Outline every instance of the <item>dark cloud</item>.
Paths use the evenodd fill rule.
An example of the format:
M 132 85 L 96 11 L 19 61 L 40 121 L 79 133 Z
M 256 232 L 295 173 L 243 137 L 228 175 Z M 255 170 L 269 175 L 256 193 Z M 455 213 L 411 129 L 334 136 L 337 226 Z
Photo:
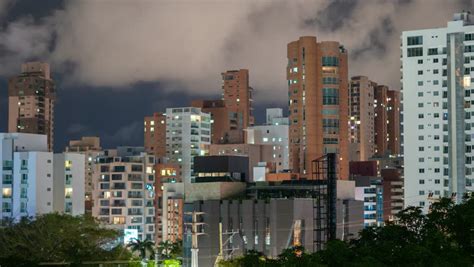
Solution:
M 105 147 L 121 144 L 142 145 L 141 121 L 144 115 L 173 106 L 188 105 L 192 98 L 202 96 L 220 98 L 220 72 L 227 69 L 249 68 L 251 83 L 255 90 L 256 115 L 263 118 L 263 108 L 269 106 L 287 106 L 286 67 L 286 44 L 303 35 L 316 35 L 319 40 L 338 40 L 348 49 L 350 57 L 350 75 L 366 75 L 375 81 L 399 88 L 399 37 L 403 30 L 445 26 L 455 11 L 473 8 L 474 0 L 447 1 L 441 0 L 380 0 L 254 1 L 246 0 L 208 1 L 90 0 L 72 1 L 50 0 L 0 0 L 0 74 L 3 78 L 0 84 L 0 130 L 6 130 L 6 78 L 18 72 L 22 61 L 40 59 L 51 63 L 54 77 L 58 84 L 59 98 L 56 111 L 56 149 L 62 149 L 68 140 L 86 134 L 103 136 Z

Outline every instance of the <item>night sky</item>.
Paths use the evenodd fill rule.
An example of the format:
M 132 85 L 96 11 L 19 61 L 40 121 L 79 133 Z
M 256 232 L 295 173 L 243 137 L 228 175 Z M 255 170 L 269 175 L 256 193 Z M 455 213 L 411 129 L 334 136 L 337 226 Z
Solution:
M 143 145 L 142 123 L 145 115 L 163 111 L 167 107 L 190 105 L 190 99 L 200 98 L 215 99 L 220 97 L 220 72 L 230 69 L 249 68 L 250 82 L 255 91 L 255 114 L 258 122 L 263 122 L 265 107 L 285 107 L 287 99 L 285 70 L 286 64 L 286 44 L 303 35 L 316 35 L 319 40 L 338 40 L 348 49 L 350 58 L 349 67 L 350 75 L 365 75 L 377 82 L 398 90 L 400 83 L 399 39 L 402 30 L 443 27 L 454 13 L 463 10 L 474 10 L 474 0 L 448 1 L 441 0 L 357 1 L 243 1 L 232 0 L 212 1 L 85 0 L 75 1 L 47 0 L 0 0 L 0 132 L 7 130 L 7 78 L 19 72 L 21 63 L 30 60 L 40 60 L 51 64 L 53 79 L 57 82 L 58 96 L 55 113 L 55 151 L 62 151 L 69 140 L 88 135 L 101 136 L 102 147 L 109 148 L 119 145 Z

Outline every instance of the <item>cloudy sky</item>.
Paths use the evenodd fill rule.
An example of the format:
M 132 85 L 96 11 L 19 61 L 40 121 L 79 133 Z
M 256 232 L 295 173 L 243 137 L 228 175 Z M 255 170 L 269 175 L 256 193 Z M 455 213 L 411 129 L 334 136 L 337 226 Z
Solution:
M 55 126 L 56 150 L 62 150 L 69 139 L 87 135 L 102 136 L 104 148 L 119 145 L 139 145 L 143 144 L 142 129 L 143 116 L 167 107 L 188 105 L 192 98 L 220 98 L 220 73 L 227 69 L 249 68 L 251 77 L 251 84 L 255 89 L 256 120 L 262 121 L 264 109 L 271 106 L 284 107 L 287 99 L 285 73 L 287 43 L 303 35 L 315 35 L 320 40 L 337 40 L 349 50 L 349 75 L 366 75 L 378 82 L 397 89 L 400 83 L 399 38 L 403 30 L 437 27 L 443 27 L 455 11 L 474 10 L 474 0 L 358 0 L 281 1 L 277 0 L 201 0 L 154 1 L 150 0 L 0 0 L 0 130 L 5 131 L 7 123 L 7 78 L 17 73 L 22 62 L 29 60 L 49 61 L 58 87 L 58 97 Z

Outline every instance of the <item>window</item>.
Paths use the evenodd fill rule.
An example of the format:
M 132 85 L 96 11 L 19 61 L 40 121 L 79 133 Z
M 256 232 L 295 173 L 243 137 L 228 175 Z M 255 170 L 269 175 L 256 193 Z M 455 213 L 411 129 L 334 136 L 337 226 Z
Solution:
M 428 51 L 428 55 L 437 55 L 438 53 L 438 49 L 436 48 L 429 48 Z
M 339 58 L 337 57 L 329 57 L 323 56 L 322 61 L 322 66 L 338 66 L 339 64 Z
M 439 72 L 439 70 L 437 69 L 433 69 L 433 74 L 438 74 Z
M 422 179 L 420 179 L 419 182 L 419 184 L 424 184 L 426 182 Z
M 425 170 L 422 168 L 420 168 L 419 171 L 419 173 L 425 173 Z
M 418 75 L 423 75 L 423 71 L 421 70 L 419 70 L 418 73 Z
M 419 195 L 424 195 L 426 193 L 422 190 L 420 190 L 419 193 Z
M 470 34 L 465 34 L 465 39 L 463 40 L 468 41 L 473 41 L 474 39 L 474 33 L 468 33 Z
M 339 84 L 338 79 L 335 77 L 323 77 L 323 84 Z
M 421 151 L 419 152 L 424 151 L 424 147 L 418 147 L 418 150 Z
M 418 103 L 418 107 L 421 108 L 424 106 L 423 103 Z
M 422 124 L 418 125 L 418 129 L 420 130 L 424 129 L 424 125 L 420 125 Z
M 422 135 L 418 136 L 418 140 L 421 141 L 425 140 L 424 139 L 424 137 L 425 136 Z
M 419 47 L 415 48 L 408 48 L 407 51 L 408 57 L 414 57 L 423 56 L 423 49 L 422 47 Z
M 338 89 L 334 88 L 323 88 L 323 105 L 335 105 L 339 104 L 339 94 Z
M 423 64 L 423 60 L 421 59 L 419 59 L 418 62 L 418 64 Z
M 418 86 L 423 86 L 423 81 L 419 81 L 417 82 Z
M 422 45 L 423 43 L 423 36 L 411 36 L 407 37 L 407 44 L 408 46 L 417 45 Z
M 433 59 L 433 63 L 438 63 L 439 62 L 438 58 L 434 58 L 436 59 Z
M 465 47 L 465 52 L 474 52 L 474 45 L 468 45 L 466 46 Z
M 418 97 L 423 97 L 423 92 L 418 92 L 417 96 L 418 94 Z
M 335 134 L 339 133 L 339 120 L 337 119 L 323 119 L 323 132 L 327 134 Z

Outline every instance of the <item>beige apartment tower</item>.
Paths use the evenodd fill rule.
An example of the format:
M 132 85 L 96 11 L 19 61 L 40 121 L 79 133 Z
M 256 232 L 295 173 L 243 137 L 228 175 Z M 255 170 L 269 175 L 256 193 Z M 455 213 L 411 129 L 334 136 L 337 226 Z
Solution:
M 374 135 L 374 88 L 378 85 L 364 76 L 356 76 L 351 78 L 350 85 L 349 106 L 350 110 L 349 131 L 349 139 L 350 161 L 366 161 L 373 156 L 375 152 Z
M 56 95 L 55 83 L 50 76 L 50 69 L 49 64 L 40 62 L 29 62 L 21 65 L 21 74 L 9 79 L 8 86 L 9 104 L 8 123 L 8 131 L 25 133 L 44 134 L 48 136 L 48 149 L 52 152 L 53 146 L 54 114 L 54 106 Z
M 243 114 L 243 120 L 242 122 L 244 130 L 246 127 L 254 125 L 253 109 L 252 104 L 253 100 L 252 96 L 253 92 L 253 88 L 249 84 L 249 71 L 246 69 L 242 69 L 238 70 L 229 70 L 221 74 L 222 78 L 223 99 L 225 102 L 225 106 L 230 109 L 235 109 Z
M 300 173 L 302 177 L 312 178 L 311 162 L 327 153 L 337 153 L 339 158 L 338 167 L 338 179 L 348 179 L 348 162 L 349 158 L 348 147 L 348 71 L 347 52 L 340 43 L 332 41 L 317 42 L 316 36 L 305 36 L 288 44 L 287 49 L 288 64 L 287 69 L 287 76 L 289 92 L 289 138 L 290 168 L 293 172 Z

